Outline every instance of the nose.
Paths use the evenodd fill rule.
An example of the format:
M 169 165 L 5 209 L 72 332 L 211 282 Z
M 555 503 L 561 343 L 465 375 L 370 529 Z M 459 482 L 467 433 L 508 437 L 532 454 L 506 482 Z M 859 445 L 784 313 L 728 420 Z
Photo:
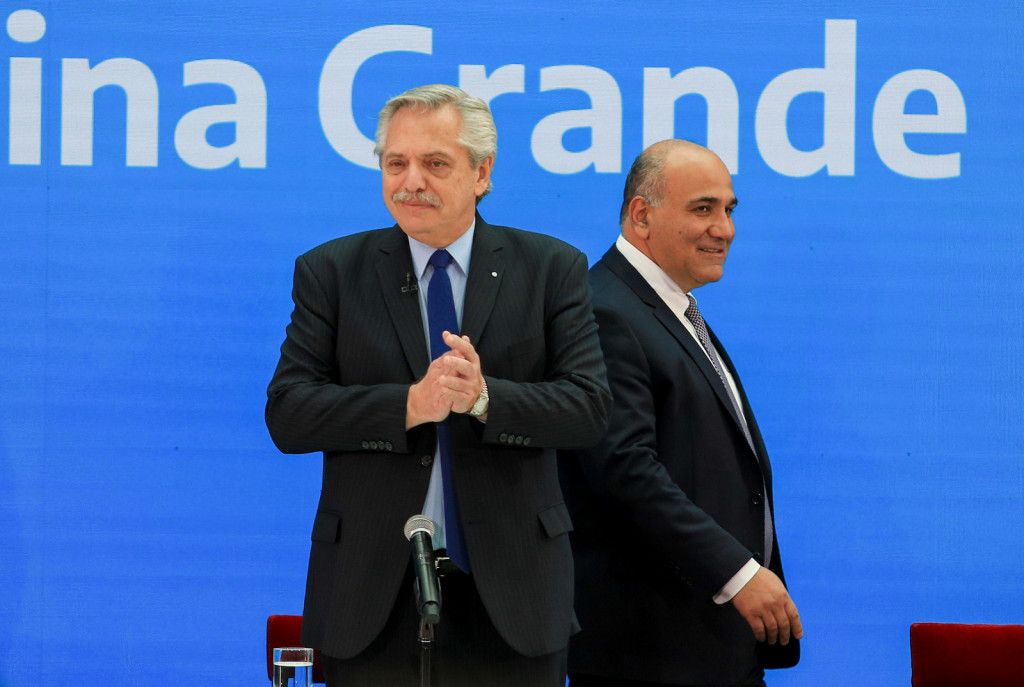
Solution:
M 730 242 L 733 238 L 735 234 L 735 228 L 731 214 L 726 209 L 722 208 L 715 213 L 712 224 L 708 231 L 709 235 Z
M 426 186 L 424 173 L 420 164 L 415 160 L 409 163 L 405 177 L 403 181 L 403 190 L 411 192 L 416 192 L 425 190 Z

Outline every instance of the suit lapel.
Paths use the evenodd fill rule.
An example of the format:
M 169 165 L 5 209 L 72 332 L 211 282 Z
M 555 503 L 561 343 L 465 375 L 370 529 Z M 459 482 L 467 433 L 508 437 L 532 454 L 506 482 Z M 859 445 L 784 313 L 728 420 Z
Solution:
M 505 268 L 504 262 L 499 256 L 505 245 L 497 230 L 489 225 L 477 214 L 475 231 L 466 290 L 461 329 L 461 334 L 468 336 L 474 347 L 478 344 L 496 301 Z
M 721 361 L 732 373 L 742 407 L 747 409 L 746 418 L 748 427 L 758 460 L 762 467 L 764 478 L 770 489 L 771 479 L 771 470 L 765 445 L 744 390 L 741 380 L 732 362 L 724 348 L 712 329 L 708 326 L 708 333 L 712 343 L 720 355 Z
M 722 381 L 704 350 L 679 320 L 675 314 L 640 274 L 613 245 L 601 260 L 618 277 L 646 304 L 652 308 L 652 314 L 664 328 L 669 331 L 695 363 L 723 406 L 732 418 L 738 430 L 742 433 L 742 427 L 736 413 L 734 406 Z M 727 359 L 719 341 L 711 334 L 716 349 L 721 353 L 723 365 Z M 732 366 L 728 363 L 730 371 L 739 383 Z M 748 420 L 748 430 L 754 424 Z
M 376 267 L 380 289 L 399 340 L 410 368 L 417 379 L 424 376 L 430 361 L 426 343 L 418 293 L 414 290 L 406 289 L 407 285 L 417 286 L 418 278 L 414 273 L 407 237 L 397 225 L 386 232 L 379 245 Z

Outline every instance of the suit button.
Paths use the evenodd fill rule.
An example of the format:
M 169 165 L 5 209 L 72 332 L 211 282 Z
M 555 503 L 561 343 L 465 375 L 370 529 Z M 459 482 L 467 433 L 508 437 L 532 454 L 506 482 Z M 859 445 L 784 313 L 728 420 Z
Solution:
M 375 450 L 379 449 L 378 448 L 378 442 L 374 441 L 370 441 L 369 444 L 370 449 Z
M 762 494 L 758 493 L 751 496 L 751 503 L 755 506 L 759 506 L 763 504 L 763 499 Z
M 526 446 L 530 445 L 531 441 L 531 438 L 529 437 L 525 437 L 523 440 L 523 445 Z
M 370 447 L 369 442 L 368 442 L 364 440 L 364 441 L 361 442 L 361 447 L 365 450 L 369 449 Z
M 423 455 L 420 460 L 422 466 L 426 467 L 430 467 L 434 461 L 434 457 L 431 455 Z
M 695 580 L 693 576 L 691 575 L 686 575 L 684 579 L 684 583 L 689 586 L 693 586 L 695 584 Z
M 515 444 L 520 447 L 523 443 L 524 439 L 521 435 L 517 435 L 515 439 Z
M 384 442 L 384 449 L 388 451 L 390 451 L 394 448 L 391 442 Z

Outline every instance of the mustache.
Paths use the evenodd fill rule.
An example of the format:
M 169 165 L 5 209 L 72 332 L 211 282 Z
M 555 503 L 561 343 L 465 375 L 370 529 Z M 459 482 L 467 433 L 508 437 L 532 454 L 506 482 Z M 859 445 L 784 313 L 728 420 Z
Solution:
M 425 191 L 413 192 L 407 192 L 403 191 L 392 195 L 392 200 L 397 203 L 405 202 L 413 200 L 428 203 L 434 207 L 439 208 L 443 207 L 443 202 L 435 196 Z

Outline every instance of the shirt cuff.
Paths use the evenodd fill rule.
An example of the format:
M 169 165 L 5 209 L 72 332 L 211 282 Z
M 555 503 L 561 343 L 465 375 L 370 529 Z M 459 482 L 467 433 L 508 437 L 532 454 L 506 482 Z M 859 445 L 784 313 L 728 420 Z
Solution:
M 761 567 L 752 557 L 718 592 L 713 598 L 714 603 L 721 605 L 729 601 L 751 580 Z

